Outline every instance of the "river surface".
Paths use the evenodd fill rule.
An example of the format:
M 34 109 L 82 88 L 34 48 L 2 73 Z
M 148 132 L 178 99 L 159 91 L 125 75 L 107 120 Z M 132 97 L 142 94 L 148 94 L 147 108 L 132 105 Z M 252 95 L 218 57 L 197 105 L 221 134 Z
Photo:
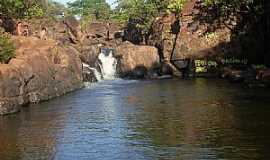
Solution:
M 40 159 L 73 160 L 191 160 L 201 159 L 205 160 L 226 159 L 249 160 L 260 159 L 265 160 L 270 159 L 270 92 L 264 89 L 246 89 L 240 86 L 219 80 L 194 79 L 196 80 L 171 80 L 149 81 L 126 81 L 122 80 L 106 81 L 91 85 L 83 89 L 47 102 L 26 107 L 18 114 L 0 117 L 0 160 L 36 160 Z

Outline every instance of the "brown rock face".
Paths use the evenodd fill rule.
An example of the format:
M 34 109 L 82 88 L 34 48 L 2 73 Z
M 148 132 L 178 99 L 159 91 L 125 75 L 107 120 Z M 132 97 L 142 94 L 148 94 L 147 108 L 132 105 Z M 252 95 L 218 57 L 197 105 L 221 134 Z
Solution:
M 199 11 L 198 8 L 201 4 L 199 0 L 191 0 L 184 5 L 182 12 L 182 16 L 180 19 L 181 24 L 181 28 L 176 41 L 174 53 L 172 57 L 175 59 L 198 58 L 203 58 L 207 57 L 216 56 L 225 52 L 220 48 L 216 48 L 219 44 L 224 43 L 230 41 L 231 31 L 227 28 L 222 28 L 214 30 L 210 30 L 211 26 L 205 24 L 201 24 L 201 22 L 198 18 Z
M 18 111 L 21 105 L 32 103 L 36 103 L 53 98 L 82 87 L 82 66 L 81 61 L 77 54 L 73 50 L 60 46 L 54 41 L 43 41 L 36 38 L 16 37 L 14 40 L 17 47 L 16 54 L 16 58 L 12 59 L 9 63 L 0 65 L 0 115 L 11 113 Z
M 170 15 L 166 15 L 162 17 L 157 18 L 155 22 L 152 27 L 152 32 L 149 37 L 148 40 L 148 44 L 157 47 L 159 51 L 159 53 L 163 61 L 167 61 L 169 62 L 171 54 L 173 49 L 173 45 L 176 37 L 176 34 L 173 34 L 172 31 L 172 26 L 175 21 L 176 21 L 176 17 L 172 14 Z
M 159 65 L 159 58 L 158 51 L 155 47 L 147 46 L 139 46 L 128 42 L 124 42 L 124 43 L 116 48 L 116 57 L 119 57 L 120 59 L 120 69 L 122 74 L 125 75 L 130 73 L 134 71 L 139 68 L 143 68 L 149 71 Z
M 158 48 L 161 58 L 164 63 L 171 64 L 171 60 L 204 58 L 207 57 L 220 55 L 224 54 L 224 49 L 220 47 L 215 47 L 221 44 L 228 42 L 230 39 L 231 34 L 229 30 L 225 28 L 219 29 L 212 31 L 208 31 L 208 26 L 201 24 L 199 20 L 195 18 L 198 14 L 198 10 L 196 6 L 199 0 L 189 0 L 183 7 L 181 15 L 179 18 L 173 14 L 167 15 L 157 18 L 152 27 L 152 32 L 148 38 L 148 45 L 152 45 Z M 174 68 L 174 73 L 178 71 Z
M 82 61 L 83 62 L 89 64 L 91 66 L 95 66 L 95 62 L 97 61 L 99 53 L 100 53 L 100 47 L 97 45 L 85 45 L 82 47 L 82 51 L 79 54 Z

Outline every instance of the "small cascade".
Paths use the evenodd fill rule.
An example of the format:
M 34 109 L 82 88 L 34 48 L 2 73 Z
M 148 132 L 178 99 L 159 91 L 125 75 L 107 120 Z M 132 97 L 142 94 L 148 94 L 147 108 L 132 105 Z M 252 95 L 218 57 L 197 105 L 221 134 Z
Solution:
M 116 78 L 117 59 L 114 56 L 112 50 L 106 49 L 102 49 L 98 57 L 98 59 L 96 63 L 97 64 L 95 68 L 94 67 L 90 67 L 88 64 L 84 63 L 83 64 L 84 72 L 89 75 L 87 77 L 86 79 L 93 79 L 88 77 L 92 77 L 98 81 L 98 82 L 104 80 L 112 80 Z M 87 82 L 96 82 L 92 80 L 91 80 Z
M 101 81 L 102 80 L 102 76 L 100 72 L 97 72 L 99 71 L 95 68 L 89 66 L 88 64 L 84 63 L 83 62 L 83 67 L 88 69 L 92 71 L 93 71 L 94 75 L 97 80 L 97 81 Z
M 98 57 L 99 61 L 99 65 L 103 78 L 103 79 L 108 80 L 110 80 L 115 79 L 116 75 L 117 61 L 117 59 L 113 56 L 113 52 L 111 50 L 108 52 L 107 52 L 103 50 L 101 50 L 101 52 Z

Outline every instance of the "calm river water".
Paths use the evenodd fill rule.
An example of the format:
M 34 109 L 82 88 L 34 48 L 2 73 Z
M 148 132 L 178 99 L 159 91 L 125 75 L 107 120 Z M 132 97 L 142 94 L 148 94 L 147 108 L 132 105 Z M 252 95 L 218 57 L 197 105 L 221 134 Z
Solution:
M 74 160 L 160 160 L 235 159 L 239 160 L 270 159 L 270 93 L 264 89 L 248 89 L 219 80 L 194 79 L 196 80 L 171 80 L 149 81 L 127 81 L 121 80 L 102 82 L 53 100 L 25 108 L 18 114 L 0 117 L 0 160 L 36 160 L 41 159 Z

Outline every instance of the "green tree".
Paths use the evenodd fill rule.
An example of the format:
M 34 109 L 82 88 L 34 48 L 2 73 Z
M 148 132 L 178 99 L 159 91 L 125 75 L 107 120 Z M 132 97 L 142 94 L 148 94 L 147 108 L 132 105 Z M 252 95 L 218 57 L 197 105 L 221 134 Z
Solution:
M 50 1 L 45 5 L 44 9 L 45 7 L 46 12 L 46 16 L 53 16 L 53 17 L 61 15 L 64 13 L 66 16 L 69 12 L 69 11 L 64 5 L 57 2 L 51 1 Z
M 150 1 L 138 0 L 119 0 L 118 3 L 117 10 L 117 14 L 116 18 L 118 18 L 120 22 L 126 22 L 129 20 L 135 20 L 139 23 L 137 24 L 139 28 L 148 29 L 150 26 L 155 17 L 158 15 L 158 10 L 156 9 L 156 5 Z
M 264 0 L 202 0 L 203 3 L 201 7 L 201 13 L 207 13 L 206 16 L 201 17 L 206 21 L 203 22 L 210 23 L 219 22 L 219 24 L 224 25 L 231 29 L 241 30 L 248 27 L 245 25 L 250 25 L 250 24 L 255 22 L 255 23 L 262 17 L 263 11 L 263 4 Z M 238 22 L 237 27 L 239 28 L 233 28 L 235 27 L 227 24 L 231 22 L 235 22 L 237 21 Z
M 127 22 L 130 20 L 136 20 L 137 24 L 137 26 L 146 32 L 149 30 L 152 24 L 156 17 L 160 16 L 160 14 L 165 13 L 173 13 L 178 14 L 181 12 L 183 5 L 184 4 L 186 0 L 118 0 L 117 2 L 117 6 L 115 10 L 115 14 L 113 18 L 116 19 L 121 22 Z
M 77 0 L 71 3 L 68 3 L 68 7 L 73 15 L 78 15 L 82 17 L 83 19 L 87 19 L 91 18 L 99 20 L 102 19 L 108 19 L 110 15 L 111 10 L 109 4 L 105 2 L 107 1 L 105 0 Z
M 67 8 L 63 5 L 52 0 L 4 0 L 0 1 L 0 13 L 7 17 L 19 19 L 28 18 L 28 19 L 35 18 L 40 18 L 46 16 L 48 17 L 53 16 L 53 17 L 62 14 L 63 12 L 67 13 L 68 12 Z
M 0 2 L 0 12 L 6 16 L 14 18 L 23 18 L 27 17 L 28 18 L 39 17 L 43 16 L 44 13 L 43 10 L 44 5 L 47 3 L 47 0 L 3 0 L 1 1 Z

